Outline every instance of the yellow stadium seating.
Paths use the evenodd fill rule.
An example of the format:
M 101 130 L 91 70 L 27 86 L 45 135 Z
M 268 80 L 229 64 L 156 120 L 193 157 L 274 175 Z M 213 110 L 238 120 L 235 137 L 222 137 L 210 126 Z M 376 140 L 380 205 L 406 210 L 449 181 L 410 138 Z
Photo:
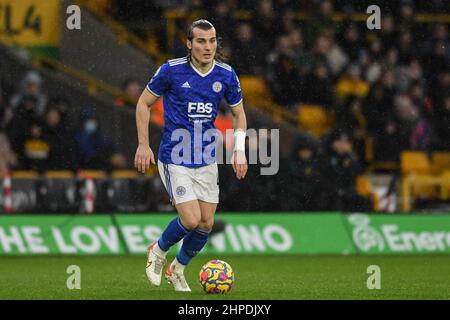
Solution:
M 270 90 L 268 89 L 264 80 L 258 77 L 252 76 L 248 76 L 244 75 L 240 76 L 240 80 L 241 88 L 243 92 L 245 99 L 246 103 L 251 105 L 256 106 L 262 103 L 266 103 L 271 100 Z
M 439 174 L 447 170 L 450 170 L 450 152 L 434 152 L 432 155 L 432 162 L 431 160 L 432 165 L 432 169 L 434 173 Z
M 371 181 L 370 181 L 369 177 L 365 175 L 362 175 L 357 177 L 356 181 L 356 185 L 357 193 L 362 196 L 368 198 L 370 198 L 372 202 L 374 211 L 378 211 L 379 209 L 379 199 L 378 195 L 374 192 Z
M 444 182 L 441 188 L 441 199 L 444 200 L 448 200 L 450 197 L 450 170 L 443 172 L 442 177 Z
M 426 153 L 418 151 L 403 151 L 400 156 L 400 160 L 401 170 L 402 174 L 408 174 L 412 173 L 421 174 L 427 174 L 431 173 L 431 165 L 428 157 Z
M 417 151 L 403 151 L 400 155 L 400 161 L 401 171 L 404 178 L 408 176 L 412 176 L 411 181 L 411 194 L 415 197 L 424 198 L 428 198 L 436 196 L 436 186 L 432 184 L 422 183 L 421 177 L 431 176 L 432 172 L 432 168 L 430 160 L 425 152 Z
M 441 187 L 441 198 L 442 200 L 446 200 L 450 199 L 450 170 L 443 172 L 442 175 L 443 184 Z
M 303 104 L 299 106 L 298 112 L 298 116 L 300 127 L 302 128 L 315 137 L 318 138 L 330 130 L 331 125 L 331 121 L 330 117 L 327 112 L 322 106 L 314 105 L 309 105 Z

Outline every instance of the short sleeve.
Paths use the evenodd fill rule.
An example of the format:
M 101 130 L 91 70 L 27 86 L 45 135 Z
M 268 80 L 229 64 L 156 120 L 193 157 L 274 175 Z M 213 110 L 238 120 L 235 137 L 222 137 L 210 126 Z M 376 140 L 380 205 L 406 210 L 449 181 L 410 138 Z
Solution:
M 169 66 L 166 62 L 166 64 L 161 65 L 155 73 L 147 85 L 147 89 L 153 94 L 157 96 L 161 96 L 165 94 L 170 88 Z
M 225 93 L 225 98 L 230 107 L 234 107 L 241 103 L 243 99 L 242 92 L 239 80 L 234 70 L 235 69 L 232 69 L 232 73 L 230 81 L 227 87 L 227 89 Z

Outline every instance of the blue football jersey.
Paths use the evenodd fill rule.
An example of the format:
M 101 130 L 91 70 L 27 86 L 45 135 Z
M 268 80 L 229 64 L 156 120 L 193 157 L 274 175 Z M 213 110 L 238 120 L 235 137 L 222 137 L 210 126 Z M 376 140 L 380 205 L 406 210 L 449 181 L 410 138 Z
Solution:
M 172 163 L 194 168 L 210 164 L 215 162 L 215 148 L 213 144 L 215 137 L 209 138 L 203 133 L 210 129 L 215 129 L 214 123 L 222 97 L 233 108 L 242 102 L 242 94 L 238 77 L 232 67 L 224 63 L 214 60 L 212 68 L 204 75 L 194 67 L 187 57 L 177 59 L 169 60 L 158 69 L 148 84 L 147 89 L 156 96 L 163 96 L 164 114 L 165 125 L 162 136 L 158 155 L 158 159 L 165 163 Z M 183 129 L 182 131 L 189 133 L 190 143 L 190 151 L 180 147 L 180 142 L 187 137 L 181 137 L 178 129 Z

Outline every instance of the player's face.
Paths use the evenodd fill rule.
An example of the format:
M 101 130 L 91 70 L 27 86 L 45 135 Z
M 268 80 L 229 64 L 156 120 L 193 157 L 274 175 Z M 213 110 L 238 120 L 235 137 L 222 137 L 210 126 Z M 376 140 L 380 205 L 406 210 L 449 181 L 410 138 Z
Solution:
M 212 63 L 216 52 L 217 47 L 216 32 L 214 28 L 207 30 L 203 30 L 199 28 L 193 28 L 193 34 L 194 36 L 192 41 L 187 40 L 187 45 L 191 52 L 192 57 L 196 60 L 202 64 L 207 64 Z

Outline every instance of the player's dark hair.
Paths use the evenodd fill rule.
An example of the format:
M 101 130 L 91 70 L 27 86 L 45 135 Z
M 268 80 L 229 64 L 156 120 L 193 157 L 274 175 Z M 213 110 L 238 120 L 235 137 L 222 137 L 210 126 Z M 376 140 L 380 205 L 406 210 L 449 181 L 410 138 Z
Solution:
M 191 41 L 191 43 L 194 38 L 193 28 L 198 28 L 205 31 L 212 29 L 214 27 L 212 23 L 205 19 L 201 19 L 194 21 L 189 27 L 187 33 L 187 39 Z M 227 57 L 222 53 L 221 39 L 220 37 L 216 37 L 217 45 L 216 53 L 214 58 L 219 61 L 223 62 L 227 60 Z M 191 50 L 188 49 L 188 60 L 192 59 L 191 58 Z

